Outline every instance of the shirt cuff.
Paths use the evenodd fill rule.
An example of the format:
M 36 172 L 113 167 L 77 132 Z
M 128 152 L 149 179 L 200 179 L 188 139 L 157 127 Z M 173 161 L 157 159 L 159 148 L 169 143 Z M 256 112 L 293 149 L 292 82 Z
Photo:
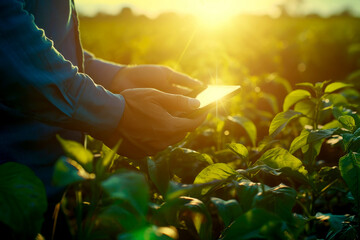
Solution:
M 99 85 L 93 84 L 85 84 L 80 94 L 75 111 L 74 110 L 73 118 L 79 121 L 86 126 L 87 129 L 89 129 L 89 133 L 95 137 L 101 140 L 106 140 L 110 136 L 114 135 L 118 130 L 118 125 L 121 119 L 125 106 L 125 100 L 122 95 L 118 94 L 114 94 Z M 84 76 L 86 79 L 86 75 L 81 75 Z

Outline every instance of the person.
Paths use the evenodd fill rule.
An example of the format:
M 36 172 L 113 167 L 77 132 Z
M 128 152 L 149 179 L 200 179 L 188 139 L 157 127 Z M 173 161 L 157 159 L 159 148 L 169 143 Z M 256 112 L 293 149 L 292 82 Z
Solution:
M 190 111 L 199 107 L 199 102 L 195 99 L 183 96 L 189 89 L 201 86 L 201 82 L 167 67 L 154 65 L 124 66 L 98 59 L 83 49 L 79 38 L 78 21 L 74 0 L 1 0 L 0 5 L 0 89 L 1 93 L 0 112 L 1 117 L 0 134 L 0 163 L 15 161 L 29 166 L 44 183 L 48 196 L 59 196 L 59 190 L 51 185 L 54 163 L 63 153 L 56 139 L 57 134 L 64 138 L 83 142 L 84 132 L 89 134 L 111 146 L 121 137 L 124 140 L 119 153 L 132 157 L 140 157 L 153 154 L 181 140 L 187 132 L 192 131 L 203 122 L 203 117 L 191 119 L 178 117 L 177 113 Z

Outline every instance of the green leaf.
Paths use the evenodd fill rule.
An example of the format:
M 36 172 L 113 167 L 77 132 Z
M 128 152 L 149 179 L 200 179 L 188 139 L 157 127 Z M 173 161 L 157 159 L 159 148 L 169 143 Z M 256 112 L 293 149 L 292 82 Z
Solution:
M 101 161 L 103 169 L 105 169 L 109 168 L 114 160 L 114 159 L 117 155 L 117 152 L 122 142 L 122 139 L 117 142 L 117 143 L 113 148 L 111 152 L 105 155 L 102 161 Z
M 205 240 L 212 239 L 212 221 L 211 216 L 203 202 L 197 199 L 195 199 L 183 197 L 183 199 L 187 199 L 191 200 L 182 207 L 182 210 L 188 210 L 192 212 L 191 217 L 192 222 L 201 240 Z
M 342 116 L 348 116 L 346 115 L 353 117 L 355 124 L 359 129 L 360 125 L 360 118 L 358 114 L 352 110 L 344 107 L 342 106 L 338 107 L 334 107 L 333 110 L 333 116 L 337 119 L 338 119 Z
M 67 157 L 68 157 L 76 161 L 88 172 L 92 172 L 93 170 L 93 154 L 88 150 L 83 147 L 80 143 L 73 141 L 69 140 L 65 140 L 58 135 L 57 134 L 57 138 L 61 145 Z
M 103 142 L 94 138 L 89 135 L 87 135 L 85 136 L 86 140 L 86 149 L 87 149 L 93 153 L 100 153 L 102 149 L 103 145 Z
M 291 222 L 293 218 L 292 209 L 295 205 L 296 199 L 297 194 L 295 190 L 287 186 L 281 184 L 269 189 L 264 192 L 259 192 L 255 198 L 254 197 L 254 202 L 253 206 L 257 208 L 263 208 L 271 212 L 280 217 L 287 222 Z
M 321 178 L 324 182 L 329 183 L 337 179 L 340 179 L 340 172 L 338 167 L 336 166 L 330 167 L 326 166 L 321 168 L 318 173 L 319 178 Z
M 96 217 L 96 221 L 99 228 L 105 233 L 110 233 L 114 232 L 116 233 L 125 231 L 127 232 L 134 231 L 138 229 L 142 228 L 148 224 L 145 216 L 139 215 L 137 211 L 130 205 L 131 203 L 126 202 L 119 200 L 115 200 L 99 209 L 100 213 Z M 110 237 L 103 239 L 111 239 Z
M 155 219 L 160 220 L 162 225 L 171 225 L 177 227 L 183 226 L 184 222 L 188 230 L 195 229 L 196 233 L 197 233 L 199 238 L 203 240 L 212 239 L 211 234 L 212 236 L 212 221 L 211 216 L 206 207 L 204 203 L 198 199 L 189 197 L 181 196 L 183 197 L 173 199 L 162 204 L 155 214 Z
M 289 93 L 286 97 L 283 104 L 283 111 L 285 111 L 289 110 L 290 107 L 296 103 L 304 99 L 310 98 L 311 96 L 310 92 L 306 91 L 308 90 L 304 90 L 298 89 L 300 90 L 295 90 Z
M 234 157 L 234 152 L 228 148 L 224 148 L 226 149 L 222 149 L 213 153 L 215 158 L 217 162 L 225 163 L 229 163 L 237 160 L 237 156 L 238 156 L 236 153 Z
M 228 165 L 224 163 L 218 163 L 211 165 L 202 170 L 196 177 L 194 183 L 195 184 L 209 183 L 215 180 L 223 180 L 229 178 L 229 177 L 237 175 L 237 172 L 232 168 Z
M 282 231 L 278 231 L 281 229 L 282 223 L 281 219 L 277 216 L 263 209 L 253 208 L 242 215 L 235 220 L 221 235 L 220 239 L 224 240 L 245 239 L 256 239 L 260 238 L 269 239 L 285 239 L 281 236 L 283 235 Z
M 225 180 L 237 175 L 237 172 L 232 168 L 228 165 L 224 163 L 217 163 L 212 165 L 211 165 L 202 170 L 196 177 L 194 181 L 194 184 L 198 184 L 207 183 L 217 180 Z M 206 194 L 211 188 L 212 187 L 204 187 L 202 191 L 202 194 Z
M 341 128 L 342 126 L 341 122 L 340 124 L 339 121 L 335 119 L 330 122 L 324 125 L 322 128 L 323 129 L 337 128 Z
M 41 228 L 43 221 L 43 214 L 45 213 L 47 206 L 47 199 L 44 186 L 40 179 L 34 174 L 32 170 L 25 166 L 14 162 L 9 162 L 0 165 L 0 221 L 8 226 L 16 233 L 20 235 L 25 239 L 34 239 L 37 233 L 40 233 Z
M 349 223 L 354 222 L 354 216 L 352 216 L 344 215 L 345 219 L 341 224 L 341 228 L 336 230 L 332 228 L 329 232 L 326 237 L 326 239 L 330 240 L 334 240 L 345 239 L 343 240 L 352 239 L 356 239 L 358 236 L 357 230 L 355 226 L 353 224 L 349 224 Z M 343 220 L 341 216 L 337 216 L 338 219 L 335 220 L 339 221 Z M 331 216 L 329 220 L 334 219 Z M 332 224 L 330 221 L 330 226 L 332 226 Z
M 176 199 L 182 196 L 188 196 L 197 198 L 204 197 L 202 193 L 202 191 L 203 193 L 205 188 L 209 188 L 209 190 L 219 187 L 220 187 L 227 181 L 225 180 L 216 180 L 209 183 L 197 184 L 184 184 L 173 181 L 170 181 L 165 195 L 164 196 L 166 200 L 166 201 L 170 201 L 174 199 Z
M 310 89 L 314 91 L 315 91 L 315 88 L 313 84 L 308 82 L 303 82 L 305 83 L 297 83 L 296 86 L 305 87 Z
M 151 240 L 171 240 L 176 238 L 177 234 L 176 230 L 172 228 L 168 227 L 158 227 L 154 225 L 147 225 L 145 227 L 128 232 L 118 235 L 117 240 L 138 240 L 142 239 Z
M 355 151 L 350 148 L 350 147 L 354 142 L 356 146 L 357 145 L 356 143 L 357 137 L 350 133 L 349 133 L 346 132 L 341 134 L 341 142 L 342 146 L 345 151 L 346 152 L 350 152 L 352 151 L 357 152 L 355 149 Z
M 169 160 L 169 166 L 170 172 L 181 178 L 183 183 L 191 183 L 194 181 L 194 177 L 204 168 L 214 163 L 210 156 L 204 153 L 200 153 L 191 149 L 175 147 L 170 153 L 168 158 Z
M 113 148 L 113 149 L 107 152 L 103 158 L 98 160 L 96 163 L 96 173 L 99 178 L 103 177 L 105 172 L 110 168 L 116 158 L 118 157 L 117 152 L 122 142 L 122 139 L 117 142 L 117 143 Z
M 291 154 L 286 150 L 282 148 L 278 147 L 276 147 L 265 152 L 260 158 L 257 162 L 263 163 L 273 168 L 278 169 L 285 168 L 289 168 L 294 171 L 296 171 L 304 175 L 307 175 L 307 171 L 300 160 Z
M 290 111 L 282 112 L 278 113 L 274 118 L 270 124 L 269 133 L 270 136 L 274 137 L 280 133 L 286 126 L 290 121 L 301 116 L 302 114 L 299 112 L 294 111 L 292 110 L 288 110 Z
M 247 159 L 248 157 L 249 152 L 248 152 L 247 148 L 243 145 L 238 143 L 231 143 L 227 145 L 228 148 L 243 159 Z
M 345 181 L 349 188 L 353 196 L 354 197 L 358 207 L 360 207 L 360 187 L 359 189 L 360 183 L 360 154 L 355 152 L 351 152 L 339 159 L 339 167 L 341 175 Z
M 324 141 L 323 139 L 320 140 L 316 142 L 313 142 L 307 145 L 302 148 L 302 152 L 304 153 L 303 159 L 303 163 L 304 162 L 311 165 L 315 162 L 316 158 L 319 154 L 321 150 L 322 145 Z
M 360 152 L 360 136 L 356 136 L 355 138 L 353 134 L 349 142 L 346 142 L 345 138 L 343 138 L 343 141 L 344 147 L 347 153 L 348 152 Z M 345 134 L 341 135 L 344 137 Z
M 312 123 L 312 119 L 314 118 L 314 114 L 316 106 L 315 99 L 303 99 L 305 100 L 296 103 L 294 107 L 294 110 L 303 114 L 303 116 L 305 116 L 308 118 L 302 118 L 299 120 L 302 125 L 311 125 Z
M 316 216 L 317 221 L 322 222 L 324 226 L 325 225 L 330 225 L 330 230 L 325 238 L 330 240 L 347 239 L 356 239 L 358 235 L 354 225 L 353 227 L 350 223 L 354 221 L 354 216 L 344 215 L 334 215 L 329 213 L 325 214 L 320 212 L 317 212 L 315 218 Z
M 301 148 L 307 144 L 307 140 L 310 133 L 310 131 L 306 129 L 303 129 L 300 135 L 293 140 L 291 144 L 289 152 L 292 154 L 296 151 Z
M 334 215 L 330 213 L 325 214 L 320 212 L 317 212 L 315 216 L 319 222 L 329 222 L 332 230 L 338 232 L 343 228 L 343 223 L 348 217 L 344 215 Z
M 258 152 L 260 153 L 264 152 L 270 148 L 277 143 L 281 142 L 280 141 L 267 136 L 263 139 L 263 140 L 259 142 L 258 148 Z
M 319 93 L 323 91 L 323 88 L 331 82 L 331 80 L 325 80 L 327 81 L 319 82 L 315 83 L 315 88 Z
M 348 115 L 344 115 L 346 116 L 340 116 L 338 119 L 338 120 L 345 128 L 350 130 L 352 131 L 356 126 L 356 125 L 355 121 L 353 117 Z
M 359 128 L 355 130 L 353 134 L 355 136 L 360 136 L 360 128 Z
M 256 144 L 257 134 L 257 129 L 254 123 L 250 120 L 245 117 L 241 116 L 229 116 L 228 119 L 233 122 L 239 124 L 247 133 L 250 139 L 253 146 L 257 145 Z
M 210 156 L 206 154 L 203 154 L 193 150 L 185 148 L 174 148 L 171 153 L 170 158 L 177 158 L 178 161 L 185 162 L 191 162 L 196 161 L 203 162 L 208 164 L 212 164 L 214 163 Z
M 255 173 L 255 174 L 259 172 L 260 171 L 276 176 L 280 176 L 282 172 L 280 170 L 271 168 L 267 165 L 259 165 L 245 169 L 239 169 L 236 171 L 240 174 L 245 175 L 249 175 L 251 173 Z
M 331 167 L 325 166 L 327 167 L 322 167 L 319 171 L 314 183 L 316 184 L 317 191 L 321 193 L 325 193 L 328 190 L 332 191 L 334 189 L 330 188 L 337 182 L 341 179 L 341 175 L 338 167 L 334 166 L 335 167 Z M 341 180 L 341 184 L 343 188 L 346 185 L 344 185 Z
M 174 199 L 177 199 L 182 196 L 194 196 L 190 194 L 198 185 L 192 184 L 193 185 L 187 184 L 183 184 L 178 182 L 172 181 L 170 181 L 168 185 L 168 186 L 165 197 L 166 201 L 168 202 Z M 203 187 L 201 185 L 200 193 Z
M 147 159 L 149 176 L 152 181 L 155 185 L 161 194 L 164 195 L 168 189 L 170 179 L 169 166 L 168 159 L 165 157 L 159 157 L 155 159 L 148 157 Z
M 338 128 L 333 128 L 331 129 L 324 129 L 312 131 L 310 132 L 307 140 L 307 144 L 314 143 L 323 139 L 331 137 L 334 133 L 334 132 L 338 130 Z
M 115 199 L 120 199 L 126 202 L 132 206 L 136 210 L 138 214 L 142 215 L 146 215 L 148 210 L 149 196 L 149 188 L 146 181 L 144 176 L 142 174 L 135 172 L 128 171 L 126 172 L 121 172 L 113 175 L 106 180 L 101 183 L 101 184 L 104 189 L 108 194 L 110 198 Z
M 334 94 L 330 94 L 325 97 L 329 102 L 328 104 L 330 105 L 330 104 L 334 106 L 340 105 L 344 105 L 348 103 L 347 99 L 342 95 L 337 93 L 332 93 Z
M 341 82 L 335 82 L 333 83 L 332 83 L 326 86 L 325 91 L 325 93 L 330 93 L 334 92 L 343 88 L 350 87 L 354 86 L 352 84 L 348 84 Z
M 233 199 L 226 201 L 222 199 L 214 197 L 213 198 L 212 196 L 211 201 L 216 207 L 221 218 L 224 223 L 225 227 L 227 227 L 233 221 L 242 214 L 242 210 L 239 203 L 239 202 Z
M 95 174 L 86 172 L 85 170 L 80 164 L 73 160 L 65 157 L 61 157 L 56 163 L 55 166 L 52 181 L 55 186 L 63 187 L 72 184 L 76 182 L 83 181 L 89 179 L 93 179 L 95 178 Z
M 301 173 L 297 171 L 293 171 L 293 170 L 289 168 L 275 169 L 267 165 L 259 165 L 252 167 L 245 170 L 241 169 L 236 170 L 238 173 L 245 176 L 246 177 L 253 176 L 248 174 L 255 174 L 255 175 L 260 171 L 266 174 L 269 174 L 275 176 L 279 176 L 283 175 L 284 176 L 289 177 L 294 181 L 296 181 L 303 184 L 309 184 L 309 182 L 306 176 Z
M 235 186 L 235 188 L 238 200 L 243 213 L 244 213 L 251 209 L 254 198 L 257 194 L 257 193 L 261 191 L 261 185 L 260 183 L 256 183 L 246 180 L 242 180 L 244 181 L 238 182 L 240 183 L 234 182 Z

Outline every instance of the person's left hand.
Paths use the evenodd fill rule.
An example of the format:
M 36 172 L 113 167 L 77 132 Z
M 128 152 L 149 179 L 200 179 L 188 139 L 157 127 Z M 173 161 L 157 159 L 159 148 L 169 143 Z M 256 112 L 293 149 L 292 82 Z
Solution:
M 114 78 L 112 82 L 109 90 L 115 93 L 119 93 L 127 89 L 138 88 L 154 88 L 161 91 L 174 94 L 186 94 L 190 92 L 190 89 L 195 89 L 204 85 L 201 82 L 190 77 L 186 75 L 175 71 L 170 68 L 165 66 L 155 65 L 139 65 L 137 66 L 127 66 L 120 70 Z

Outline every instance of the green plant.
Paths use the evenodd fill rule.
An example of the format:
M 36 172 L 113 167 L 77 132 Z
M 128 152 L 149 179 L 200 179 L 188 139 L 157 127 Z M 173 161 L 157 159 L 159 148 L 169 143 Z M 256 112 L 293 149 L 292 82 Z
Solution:
M 40 179 L 35 175 L 31 169 L 21 164 L 13 162 L 9 162 L 0 165 L 0 226 L 2 238 L 10 239 L 34 239 L 41 231 L 41 227 L 44 220 L 43 214 L 45 213 L 47 206 L 46 194 L 44 186 Z

